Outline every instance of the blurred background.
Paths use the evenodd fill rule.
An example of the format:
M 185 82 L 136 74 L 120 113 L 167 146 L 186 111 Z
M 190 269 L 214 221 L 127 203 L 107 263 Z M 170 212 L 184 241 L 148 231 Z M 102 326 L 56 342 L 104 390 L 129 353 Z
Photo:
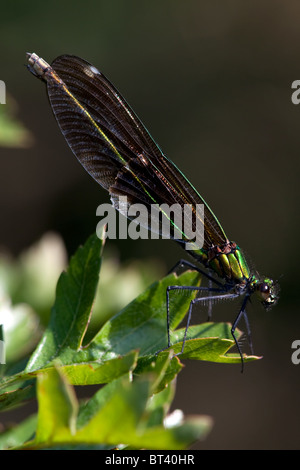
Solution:
M 300 5 L 298 1 L 261 0 L 220 2 L 196 0 L 183 1 L 141 2 L 136 0 L 40 2 L 29 1 L 9 3 L 1 7 L 0 79 L 6 83 L 7 104 L 0 106 L 0 248 L 7 265 L 3 264 L 2 275 L 6 280 L 9 263 L 24 259 L 24 254 L 49 231 L 58 234 L 68 257 L 94 231 L 97 223 L 96 208 L 100 203 L 109 202 L 108 194 L 84 171 L 69 149 L 57 126 L 48 103 L 45 86 L 26 71 L 26 52 L 35 52 L 49 62 L 60 54 L 74 54 L 86 59 L 104 72 L 137 113 L 166 155 L 176 163 L 216 213 L 227 235 L 242 247 L 259 272 L 279 280 L 281 288 L 280 301 L 271 312 L 266 312 L 255 301 L 249 310 L 255 353 L 265 358 L 246 365 L 244 374 L 240 374 L 240 367 L 188 361 L 178 378 L 177 392 L 173 407 L 180 408 L 187 414 L 208 414 L 214 418 L 214 428 L 205 442 L 195 444 L 194 449 L 299 449 L 299 401 L 300 367 L 291 363 L 292 341 L 300 339 L 298 249 L 295 236 L 299 229 L 299 193 L 300 107 L 291 103 L 292 82 L 300 78 Z M 114 275 L 135 266 L 134 273 L 141 273 L 144 282 L 132 281 L 134 297 L 146 286 L 166 273 L 185 252 L 168 240 L 109 241 L 104 251 Z M 9 278 L 14 301 L 25 302 L 27 290 Z M 230 303 L 225 305 L 222 320 L 233 321 L 239 304 Z M 45 257 L 38 276 L 46 279 L 49 268 Z M 22 418 L 23 408 L 8 419 Z

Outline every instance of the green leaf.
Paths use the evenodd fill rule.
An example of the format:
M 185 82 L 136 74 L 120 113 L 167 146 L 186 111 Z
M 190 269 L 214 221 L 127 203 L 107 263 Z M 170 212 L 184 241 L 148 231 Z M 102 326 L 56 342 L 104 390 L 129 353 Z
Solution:
M 62 374 L 57 370 L 53 368 L 46 373 L 38 375 L 37 392 L 37 396 L 39 405 L 38 418 L 35 442 L 39 443 L 61 441 L 70 441 L 75 431 L 78 405 L 73 388 L 67 382 Z
M 156 379 L 153 383 L 152 390 L 154 394 L 164 389 L 177 375 L 181 370 L 183 368 L 183 364 L 179 361 L 178 357 L 174 357 L 172 348 L 171 350 L 165 352 L 165 353 L 158 356 L 154 355 L 142 357 L 139 360 L 137 366 L 134 371 L 134 376 L 140 376 L 143 374 L 148 373 L 153 374 L 154 372 L 157 376 Z
M 32 415 L 24 420 L 22 423 L 12 428 L 5 431 L 0 434 L 0 450 L 2 450 L 22 445 L 25 442 L 32 438 L 35 432 L 37 421 L 37 415 Z
M 153 391 L 157 393 L 176 377 L 182 367 L 180 360 L 187 358 L 227 363 L 240 363 L 239 354 L 228 354 L 228 350 L 234 344 L 228 324 L 203 323 L 189 328 L 184 354 L 172 357 L 181 351 L 184 329 L 175 329 L 185 315 L 191 301 L 196 293 L 192 291 L 183 291 L 171 297 L 170 321 L 174 330 L 171 335 L 172 347 L 156 356 L 156 353 L 167 346 L 166 304 L 166 290 L 169 285 L 186 286 L 199 286 L 199 272 L 186 272 L 178 276 L 174 273 L 155 283 L 120 312 L 107 322 L 91 342 L 87 346 L 82 345 L 91 312 L 99 276 L 102 242 L 94 235 L 88 239 L 84 247 L 80 248 L 71 260 L 68 270 L 60 277 L 57 287 L 57 296 L 52 312 L 50 324 L 43 336 L 41 341 L 24 371 L 3 379 L 0 384 L 3 393 L 0 397 L 1 407 L 14 405 L 32 395 L 32 386 L 30 381 L 37 373 L 58 364 L 61 366 L 70 383 L 80 385 L 107 383 L 135 368 L 135 376 L 159 371 Z M 244 361 L 258 359 L 254 356 L 247 356 Z M 141 354 L 137 363 L 137 354 L 138 349 Z
M 0 398 L 0 411 L 6 411 L 22 402 L 26 401 L 34 397 L 35 397 L 35 388 L 34 384 L 28 381 L 23 385 L 16 389 L 10 390 L 5 389 L 1 391 Z
M 68 270 L 61 275 L 57 285 L 55 303 L 52 309 L 50 323 L 43 336 L 37 348 L 31 357 L 26 368 L 27 372 L 39 369 L 45 366 L 58 357 L 69 350 L 79 350 L 82 345 L 82 341 L 88 324 L 99 278 L 99 274 L 101 262 L 101 256 L 102 242 L 94 233 L 88 240 L 84 246 L 79 248 L 76 253 L 71 259 Z
M 99 363 L 95 361 L 86 363 L 73 363 L 69 365 L 61 365 L 59 361 L 53 363 L 37 370 L 30 372 L 21 372 L 11 376 L 5 377 L 0 383 L 0 409 L 3 407 L 17 404 L 23 398 L 30 398 L 32 395 L 31 385 L 31 380 L 40 373 L 50 371 L 54 368 L 58 368 L 67 377 L 69 382 L 74 385 L 90 385 L 110 382 L 120 376 L 133 370 L 136 366 L 138 353 L 134 350 L 122 357 L 113 358 Z M 15 389 L 17 385 L 19 388 Z
M 151 396 L 147 404 L 147 409 L 148 416 L 147 423 L 147 427 L 155 426 L 161 424 L 167 415 L 172 403 L 172 401 L 175 395 L 175 388 L 176 380 L 171 381 L 160 391 Z
M 239 353 L 228 354 L 228 350 L 236 345 L 231 333 L 231 324 L 227 323 L 214 323 L 208 322 L 198 325 L 190 326 L 188 332 L 183 353 L 181 355 L 182 342 L 185 332 L 185 328 L 177 330 L 171 334 L 171 340 L 174 344 L 164 352 L 168 353 L 169 350 L 173 350 L 175 354 L 179 354 L 179 359 L 193 359 L 232 364 L 241 363 L 241 359 Z M 244 362 L 247 362 L 259 359 L 261 358 L 257 356 L 243 355 Z M 242 332 L 236 328 L 235 335 L 238 340 L 242 335 Z
M 102 242 L 93 234 L 71 259 L 69 267 L 60 277 L 57 286 L 55 303 L 52 309 L 50 323 L 25 369 L 3 378 L 0 383 L 0 409 L 13 406 L 33 396 L 33 379 L 38 376 L 37 394 L 39 405 L 36 436 L 30 443 L 21 444 L 27 439 L 23 437 L 18 441 L 23 448 L 110 448 L 122 444 L 130 448 L 161 449 L 184 449 L 198 439 L 205 437 L 212 424 L 211 418 L 203 416 L 178 420 L 171 426 L 168 413 L 175 391 L 175 379 L 183 366 L 181 359 L 192 359 L 228 363 L 240 363 L 240 355 L 227 352 L 235 345 L 231 332 L 231 326 L 227 323 L 205 323 L 191 326 L 187 334 L 184 352 L 180 355 L 185 331 L 180 325 L 197 291 L 190 290 L 174 291 L 170 300 L 171 347 L 167 349 L 166 291 L 168 286 L 199 286 L 200 274 L 191 270 L 179 275 L 173 273 L 151 286 L 107 322 L 88 344 L 83 343 L 89 322 L 97 288 L 101 261 Z M 86 404 L 79 407 L 72 385 L 102 384 L 107 383 Z M 244 356 L 245 361 L 255 360 L 257 356 Z M 238 340 L 242 332 L 237 330 L 236 335 Z
M 113 352 L 117 354 L 124 354 L 132 348 L 140 349 L 140 357 L 136 373 L 138 374 L 149 370 L 149 364 L 157 361 L 159 356 L 155 356 L 156 353 L 167 346 L 166 301 L 166 288 L 171 285 L 182 286 L 199 286 L 199 273 L 188 271 L 178 276 L 174 273 L 155 283 L 104 325 L 100 332 L 90 344 L 90 348 L 106 349 L 107 352 Z M 204 323 L 199 325 L 190 326 L 188 331 L 184 354 L 178 356 L 180 360 L 186 358 L 226 363 L 241 363 L 239 354 L 227 354 L 228 350 L 235 345 L 231 332 L 231 325 L 227 323 Z M 173 329 L 171 333 L 171 346 L 167 351 L 173 350 L 176 355 L 181 352 L 185 328 L 175 330 L 185 316 L 191 301 L 196 296 L 194 291 L 183 291 L 172 296 L 170 307 L 170 322 Z M 179 362 L 172 361 L 173 375 L 169 368 L 170 380 L 180 371 Z M 258 356 L 244 356 L 244 362 L 258 359 Z M 241 333 L 237 328 L 236 333 L 237 338 L 241 337 Z M 189 343 L 193 340 L 193 345 Z
M 107 360 L 102 363 L 92 362 L 78 364 L 74 363 L 70 365 L 60 367 L 72 385 L 87 385 L 107 383 L 134 369 L 137 363 L 138 353 L 137 351 L 130 351 L 128 354 Z
M 140 349 L 140 355 L 146 355 L 155 353 L 162 348 L 167 346 L 166 298 L 166 291 L 168 286 L 173 285 L 189 285 L 194 286 L 199 284 L 199 274 L 195 272 L 186 272 L 179 276 L 173 273 L 159 281 L 155 283 L 106 323 L 94 340 L 92 345 L 104 348 L 108 351 L 112 351 L 117 354 L 122 354 L 126 353 L 132 349 Z M 194 297 L 196 293 L 186 293 L 183 295 L 178 295 L 174 296 L 171 306 L 171 322 L 176 325 L 180 322 L 187 312 L 190 302 Z
M 134 382 L 129 382 L 123 377 L 114 383 L 109 384 L 105 387 L 107 395 L 109 390 L 109 398 L 90 419 L 86 425 L 79 429 L 74 439 L 85 440 L 92 442 L 96 439 L 109 444 L 116 444 L 121 442 L 126 445 L 137 448 L 158 449 L 184 449 L 199 438 L 204 437 L 210 429 L 211 425 L 211 420 L 206 417 L 198 417 L 187 421 L 173 428 L 166 429 L 161 422 L 154 425 L 153 419 L 154 411 L 150 413 L 148 404 L 151 396 L 152 381 L 150 376 L 145 375 Z
M 92 448 L 97 445 L 101 448 L 108 448 L 122 444 L 133 448 L 154 449 L 184 449 L 200 438 L 204 438 L 211 428 L 211 419 L 204 416 L 195 417 L 178 422 L 173 427 L 169 425 L 164 426 L 163 421 L 174 392 L 169 385 L 169 390 L 162 392 L 152 399 L 153 375 L 145 374 L 133 382 L 124 376 L 110 383 L 101 389 L 78 411 L 78 404 L 73 390 L 59 370 L 53 369 L 38 376 L 38 411 L 36 435 L 34 439 L 20 446 L 21 449 L 72 448 Z

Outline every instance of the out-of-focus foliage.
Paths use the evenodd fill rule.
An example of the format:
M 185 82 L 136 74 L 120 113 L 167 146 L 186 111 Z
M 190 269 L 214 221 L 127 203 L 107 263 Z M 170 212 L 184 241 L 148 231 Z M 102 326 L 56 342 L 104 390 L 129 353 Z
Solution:
M 179 275 L 172 273 L 149 287 L 103 325 L 91 339 L 86 338 L 98 286 L 102 254 L 102 242 L 93 234 L 72 258 L 66 270 L 60 275 L 48 325 L 44 329 L 39 322 L 39 316 L 30 304 L 29 293 L 36 291 L 31 284 L 31 290 L 24 287 L 34 282 L 37 289 L 42 291 L 47 283 L 41 278 L 49 263 L 48 288 L 53 291 L 55 273 L 51 262 L 60 267 L 65 262 L 60 240 L 52 234 L 44 238 L 35 249 L 31 249 L 21 257 L 24 295 L 28 294 L 27 303 L 12 306 L 7 295 L 12 283 L 12 270 L 17 271 L 17 263 L 8 273 L 9 282 L 2 282 L 2 303 L 0 321 L 3 326 L 3 339 L 7 346 L 7 364 L 2 366 L 2 379 L 0 383 L 0 409 L 4 410 L 23 403 L 36 395 L 34 381 L 38 378 L 37 397 L 39 405 L 37 419 L 32 418 L 0 436 L 0 445 L 6 449 L 14 445 L 23 448 L 109 448 L 121 445 L 139 448 L 184 449 L 198 439 L 205 437 L 211 426 L 211 419 L 206 417 L 183 418 L 169 426 L 164 423 L 174 392 L 175 380 L 183 365 L 176 354 L 180 352 L 185 328 L 178 328 L 195 294 L 193 290 L 182 296 L 174 296 L 171 305 L 172 348 L 166 349 L 167 343 L 165 293 L 168 285 L 199 285 L 200 275 L 196 272 L 187 272 Z M 239 354 L 226 354 L 234 344 L 228 323 L 205 323 L 189 328 L 184 354 L 180 357 L 227 363 L 240 363 Z M 107 384 L 97 392 L 84 407 L 80 407 L 71 385 L 86 385 Z M 53 255 L 45 256 L 45 243 Z M 6 271 L 2 265 L 2 276 L 4 280 Z M 254 360 L 256 357 L 245 357 L 245 360 Z

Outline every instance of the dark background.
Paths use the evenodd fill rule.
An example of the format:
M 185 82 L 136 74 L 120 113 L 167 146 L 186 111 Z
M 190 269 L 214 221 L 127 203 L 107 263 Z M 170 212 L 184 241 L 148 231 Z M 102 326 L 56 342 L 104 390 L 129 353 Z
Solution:
M 179 166 L 216 213 L 229 237 L 245 249 L 259 271 L 276 279 L 280 278 L 281 292 L 279 304 L 269 313 L 256 304 L 249 313 L 256 354 L 265 356 L 263 360 L 246 365 L 245 374 L 240 374 L 239 367 L 188 361 L 179 377 L 174 407 L 179 407 L 187 414 L 208 414 L 214 418 L 215 426 L 206 441 L 194 446 L 201 449 L 234 448 L 290 449 L 299 447 L 299 387 L 300 367 L 291 363 L 291 343 L 300 337 L 299 301 L 299 276 L 298 271 L 300 108 L 291 103 L 292 82 L 300 78 L 300 5 L 298 1 L 260 0 L 236 1 L 168 0 L 160 1 L 87 1 L 13 2 L 1 6 L 0 53 L 0 79 L 6 83 L 7 91 L 18 102 L 18 117 L 34 135 L 34 144 L 26 149 L 0 148 L 0 245 L 15 255 L 38 239 L 45 231 L 55 230 L 61 233 L 70 254 L 94 231 L 97 222 L 95 212 L 99 203 L 109 201 L 108 195 L 84 171 L 68 148 L 53 118 L 43 85 L 25 70 L 25 52 L 35 52 L 49 62 L 65 52 L 83 57 L 105 73 L 125 97 L 167 155 Z M 126 241 L 117 244 L 122 260 L 156 258 L 165 264 L 166 272 L 184 253 L 171 241 Z M 227 320 L 232 322 L 237 306 L 226 303 Z

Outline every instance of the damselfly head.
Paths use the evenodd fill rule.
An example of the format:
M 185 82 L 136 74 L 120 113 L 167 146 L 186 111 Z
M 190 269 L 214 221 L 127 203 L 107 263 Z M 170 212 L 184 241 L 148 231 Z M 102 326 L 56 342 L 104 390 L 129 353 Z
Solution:
M 265 308 L 268 309 L 275 305 L 278 299 L 278 292 L 279 288 L 277 283 L 274 283 L 274 281 L 268 278 L 264 278 L 264 279 L 256 284 L 255 288 L 259 299 L 262 303 Z

